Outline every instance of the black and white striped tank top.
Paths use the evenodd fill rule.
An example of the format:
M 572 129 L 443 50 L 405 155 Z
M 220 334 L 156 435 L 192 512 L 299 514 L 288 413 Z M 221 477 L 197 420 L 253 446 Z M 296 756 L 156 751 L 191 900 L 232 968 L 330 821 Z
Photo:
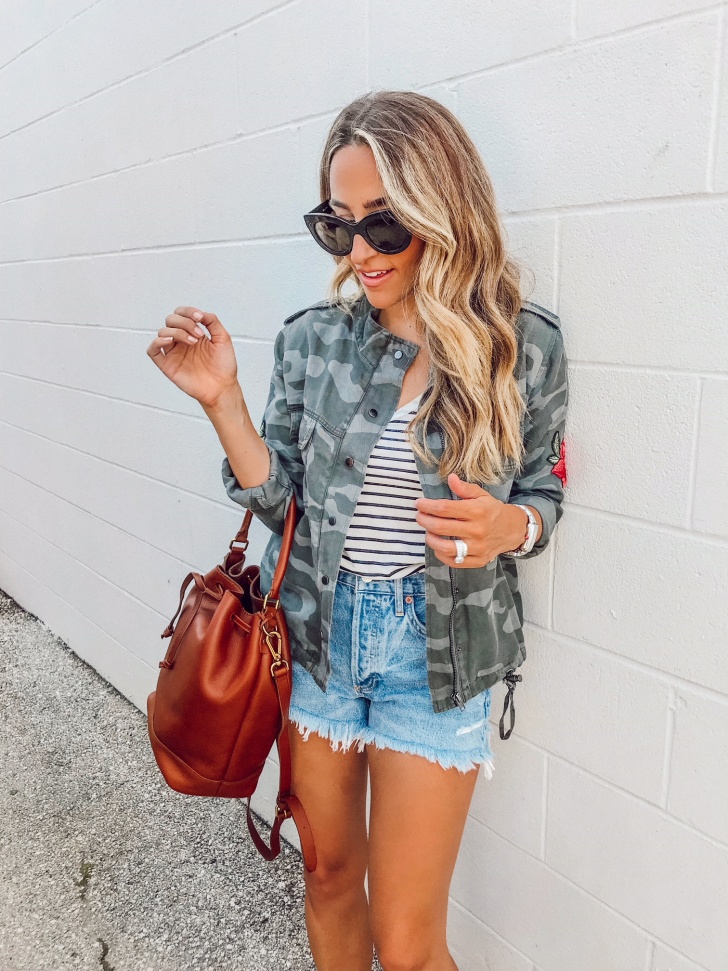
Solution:
M 365 478 L 345 539 L 341 568 L 372 579 L 391 579 L 408 575 L 423 569 L 425 565 L 425 529 L 414 520 L 417 512 L 414 502 L 423 493 L 411 446 L 405 435 L 405 428 L 418 408 L 421 395 L 396 412 L 382 432 L 369 457 Z

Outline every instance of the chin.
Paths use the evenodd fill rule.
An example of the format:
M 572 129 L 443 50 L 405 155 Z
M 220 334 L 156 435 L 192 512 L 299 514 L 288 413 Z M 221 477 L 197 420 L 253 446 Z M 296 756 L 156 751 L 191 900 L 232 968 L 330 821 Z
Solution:
M 369 293 L 367 290 L 363 290 L 370 304 L 375 308 L 382 310 L 388 309 L 394 306 L 398 301 L 384 295 L 385 294 Z

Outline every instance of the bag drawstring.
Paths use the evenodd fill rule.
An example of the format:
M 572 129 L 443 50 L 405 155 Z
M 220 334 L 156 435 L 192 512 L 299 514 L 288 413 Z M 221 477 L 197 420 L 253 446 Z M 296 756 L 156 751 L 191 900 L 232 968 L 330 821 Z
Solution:
M 515 723 L 515 709 L 513 699 L 513 694 L 517 683 L 523 680 L 521 675 L 513 671 L 509 671 L 502 680 L 507 684 L 507 693 L 505 698 L 503 712 L 499 721 L 499 726 L 500 738 L 504 740 L 509 739 Z M 510 726 L 507 733 L 504 733 L 504 719 L 510 702 L 511 709 Z

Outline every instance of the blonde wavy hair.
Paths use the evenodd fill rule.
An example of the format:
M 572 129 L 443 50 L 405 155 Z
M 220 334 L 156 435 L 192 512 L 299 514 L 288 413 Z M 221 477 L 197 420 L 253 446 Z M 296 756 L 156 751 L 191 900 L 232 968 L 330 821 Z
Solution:
M 520 428 L 524 405 L 514 373 L 518 353 L 516 321 L 522 303 L 519 266 L 508 256 L 491 181 L 473 141 L 453 113 L 435 100 L 411 91 L 376 91 L 363 95 L 343 109 L 332 124 L 320 162 L 320 190 L 322 203 L 331 197 L 329 174 L 333 154 L 346 145 L 367 145 L 372 150 L 390 210 L 412 233 L 426 242 L 418 265 L 413 293 L 418 323 L 430 360 L 430 381 L 434 390 L 423 401 L 408 427 L 412 447 L 428 465 L 436 462 L 423 434 L 423 446 L 414 435 L 415 429 L 427 428 L 432 418 L 445 432 L 445 447 L 438 470 L 444 480 L 451 471 L 470 482 L 493 483 L 501 480 L 507 469 L 522 464 L 524 449 Z M 348 259 L 339 256 L 328 294 L 329 302 L 350 313 L 365 293 Z M 343 286 L 354 281 L 357 292 L 345 297 Z

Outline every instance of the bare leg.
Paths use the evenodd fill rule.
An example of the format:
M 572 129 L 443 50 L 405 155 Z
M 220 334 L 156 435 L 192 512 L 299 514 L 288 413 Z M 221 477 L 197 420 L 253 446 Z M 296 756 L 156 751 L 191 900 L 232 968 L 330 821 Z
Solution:
M 445 769 L 423 757 L 367 746 L 372 789 L 369 834 L 369 867 L 370 923 L 378 957 L 385 971 L 458 971 L 446 943 L 446 925 L 449 888 L 478 772 L 476 768 L 466 773 L 453 769 Z
M 364 882 L 367 864 L 366 793 L 367 777 L 367 752 L 358 752 L 355 744 L 346 752 L 333 750 L 329 741 L 312 731 L 305 742 L 295 725 L 291 724 L 289 730 L 292 754 L 293 790 L 302 801 L 314 836 L 318 863 L 314 873 L 304 872 L 306 888 L 305 904 L 306 922 L 310 946 L 318 971 L 372 971 L 373 948 L 368 919 L 368 905 Z

